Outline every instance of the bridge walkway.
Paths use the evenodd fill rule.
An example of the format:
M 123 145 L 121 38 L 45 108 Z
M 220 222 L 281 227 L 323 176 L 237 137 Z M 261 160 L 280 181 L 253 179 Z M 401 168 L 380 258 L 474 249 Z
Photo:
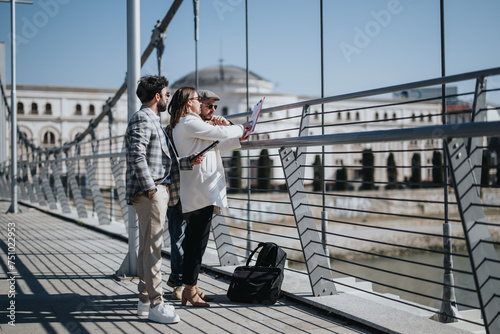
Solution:
M 113 280 L 112 275 L 119 268 L 128 249 L 124 241 L 32 208 L 20 205 L 22 212 L 18 214 L 6 214 L 10 203 L 0 201 L 0 225 L 2 229 L 0 266 L 1 316 L 0 329 L 2 333 L 149 333 L 160 332 L 185 333 L 352 333 L 375 333 L 376 331 L 282 297 L 275 305 L 270 306 L 239 304 L 230 302 L 226 296 L 228 280 L 213 273 L 200 274 L 200 286 L 215 299 L 210 308 L 181 307 L 180 301 L 170 301 L 170 289 L 166 284 L 167 275 L 163 274 L 166 299 L 174 304 L 181 319 L 180 323 L 172 325 L 156 324 L 136 315 L 137 298 L 136 289 L 137 280 Z M 15 226 L 15 258 L 11 258 L 14 266 L 9 267 L 8 257 L 8 226 Z M 163 258 L 163 273 L 170 273 L 169 259 Z M 7 309 L 14 301 L 15 308 L 13 312 Z M 8 291 L 16 291 L 15 298 L 9 296 Z M 15 326 L 7 324 L 13 319 Z M 9 319 L 10 313 L 16 317 Z

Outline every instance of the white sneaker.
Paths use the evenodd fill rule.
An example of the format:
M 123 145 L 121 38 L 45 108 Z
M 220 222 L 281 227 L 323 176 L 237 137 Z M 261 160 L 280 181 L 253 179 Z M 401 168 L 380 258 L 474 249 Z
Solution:
M 175 308 L 171 305 L 170 305 L 163 302 L 154 307 L 149 309 L 148 319 L 156 322 L 168 324 L 178 323 L 180 321 L 180 317 L 175 313 Z
M 144 303 L 139 300 L 137 310 L 137 315 L 140 316 L 147 316 L 149 313 L 150 306 L 150 302 Z

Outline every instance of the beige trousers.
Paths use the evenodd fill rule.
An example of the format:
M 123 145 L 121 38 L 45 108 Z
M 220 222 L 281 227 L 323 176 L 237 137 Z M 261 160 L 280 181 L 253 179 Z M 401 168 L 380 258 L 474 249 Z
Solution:
M 169 198 L 169 191 L 167 185 L 157 185 L 157 192 L 151 201 L 146 195 L 137 195 L 132 202 L 138 216 L 139 224 L 139 246 L 137 264 L 137 268 L 139 279 L 138 287 L 139 295 L 139 300 L 144 303 L 151 302 L 151 308 L 159 304 L 163 301 L 162 294 L 163 296 L 161 268 L 162 259 L 161 255 L 162 239 Z

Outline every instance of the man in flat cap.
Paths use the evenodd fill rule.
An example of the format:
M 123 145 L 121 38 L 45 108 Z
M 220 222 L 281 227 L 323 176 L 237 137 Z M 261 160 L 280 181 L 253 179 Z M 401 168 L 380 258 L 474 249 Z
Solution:
M 208 123 L 214 125 L 235 125 L 232 121 L 226 119 L 222 116 L 218 115 L 214 115 L 215 112 L 218 106 L 214 103 L 220 100 L 219 96 L 213 92 L 208 90 L 199 90 L 198 95 L 201 99 L 201 103 L 200 114 L 201 118 Z

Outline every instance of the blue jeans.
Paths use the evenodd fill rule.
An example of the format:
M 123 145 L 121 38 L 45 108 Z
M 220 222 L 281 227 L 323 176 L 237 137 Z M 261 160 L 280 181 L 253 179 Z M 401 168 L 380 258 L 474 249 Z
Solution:
M 180 200 L 174 207 L 169 207 L 167 212 L 168 226 L 171 244 L 171 273 L 169 277 L 169 281 L 173 282 L 175 286 L 182 286 L 183 261 L 184 257 L 184 251 L 182 246 L 185 236 L 186 221 L 184 219 L 182 213 L 182 208 Z

